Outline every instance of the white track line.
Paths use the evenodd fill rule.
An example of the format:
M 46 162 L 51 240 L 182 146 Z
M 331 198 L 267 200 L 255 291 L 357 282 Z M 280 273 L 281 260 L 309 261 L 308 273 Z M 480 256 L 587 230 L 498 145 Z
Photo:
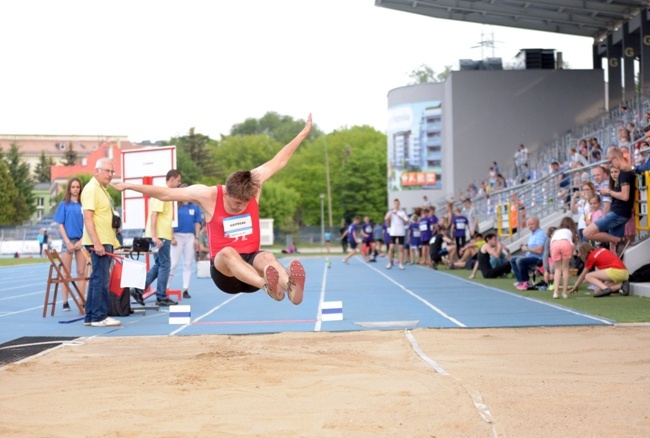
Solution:
M 474 405 L 478 412 L 480 417 L 487 423 L 491 425 L 493 436 L 497 438 L 496 422 L 491 412 L 485 403 L 481 395 L 478 391 L 471 390 L 457 378 L 447 372 L 432 359 L 427 356 L 422 350 L 410 330 L 406 329 L 405 333 L 413 348 L 419 356 L 435 370 L 439 374 L 450 377 L 457 381 L 458 384 L 465 389 L 470 396 Z
M 329 267 L 329 261 L 327 258 L 324 267 L 323 278 L 321 288 L 321 293 L 320 293 L 318 309 L 317 310 L 316 321 L 314 329 L 315 332 L 320 332 L 321 330 L 322 322 L 321 317 L 322 305 L 324 301 L 327 279 L 327 275 Z
M 545 305 L 546 306 L 579 316 L 597 321 L 607 325 L 614 325 L 614 322 L 601 318 L 576 311 L 572 309 L 557 305 L 533 298 L 523 296 L 518 294 L 482 284 L 473 282 L 467 279 L 443 272 L 437 271 L 441 274 L 461 280 L 474 286 L 479 286 L 483 288 L 491 290 L 514 297 Z
M 214 312 L 232 301 L 237 298 L 244 294 L 236 294 L 229 298 L 225 301 L 197 318 L 193 322 L 197 322 L 213 313 Z M 171 332 L 168 336 L 173 336 L 175 335 L 192 324 L 186 324 Z
M 431 303 L 418 295 L 393 279 L 378 269 L 371 266 L 364 262 L 364 266 L 376 272 L 391 282 L 396 285 L 410 295 L 421 302 L 444 318 L 450 321 L 460 327 L 466 328 L 467 326 L 461 322 L 447 314 L 443 311 L 435 306 Z

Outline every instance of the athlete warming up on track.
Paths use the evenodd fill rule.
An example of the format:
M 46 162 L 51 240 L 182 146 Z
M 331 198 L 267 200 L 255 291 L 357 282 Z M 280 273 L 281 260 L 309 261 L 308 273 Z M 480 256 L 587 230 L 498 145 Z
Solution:
M 274 300 L 281 301 L 287 294 L 292 304 L 300 304 L 303 298 L 305 279 L 305 272 L 301 263 L 296 260 L 291 261 L 287 272 L 272 253 L 260 249 L 259 202 L 263 184 L 277 172 L 283 169 L 300 144 L 309 134 L 312 124 L 312 118 L 310 114 L 306 124 L 301 132 L 269 161 L 250 171 L 239 170 L 228 176 L 225 184 L 211 187 L 199 184 L 181 188 L 172 188 L 124 183 L 112 184 L 118 191 L 133 190 L 164 201 L 192 202 L 199 205 L 205 212 L 211 263 L 211 276 L 216 286 L 224 292 L 232 294 L 254 292 L 263 288 Z

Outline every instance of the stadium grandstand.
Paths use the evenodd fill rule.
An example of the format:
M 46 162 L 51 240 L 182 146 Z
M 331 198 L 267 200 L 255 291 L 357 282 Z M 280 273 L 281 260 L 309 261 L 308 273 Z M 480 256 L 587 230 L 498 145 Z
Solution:
M 538 216 L 544 230 L 559 223 L 562 217 L 571 214 L 571 196 L 582 191 L 582 182 L 593 181 L 592 171 L 597 167 L 608 169 L 607 151 L 612 147 L 621 148 L 628 163 L 638 168 L 648 160 L 649 149 L 644 130 L 650 127 L 650 2 L 645 0 L 613 1 L 587 0 L 569 0 L 561 2 L 550 0 L 525 1 L 507 0 L 466 1 L 434 0 L 421 1 L 403 0 L 376 0 L 375 6 L 436 18 L 559 33 L 593 38 L 593 71 L 600 71 L 603 92 L 596 92 L 604 105 L 596 114 L 571 127 L 530 151 L 526 150 L 525 159 L 509 168 L 502 166 L 504 178 L 497 184 L 488 178 L 467 184 L 457 176 L 446 180 L 453 189 L 453 195 L 434 199 L 440 213 L 449 202 L 460 205 L 465 198 L 470 198 L 478 212 L 481 231 L 496 230 L 512 251 L 519 250 L 529 233 L 526 227 L 516 225 L 525 223 L 525 217 Z M 636 197 L 633 213 L 634 235 L 630 237 L 631 245 L 621 255 L 630 272 L 650 262 L 648 243 L 647 180 L 650 174 L 644 172 L 636 176 Z M 650 287 L 639 284 L 633 286 L 633 293 L 650 297 Z M 457 163 L 447 162 L 444 172 L 458 174 Z M 400 104 L 406 101 L 401 97 L 392 99 Z M 389 127 L 389 156 L 392 150 Z M 454 143 L 451 148 L 464 147 Z M 444 159 L 437 165 L 445 167 Z M 404 90 L 392 90 L 400 93 L 405 94 Z M 389 109 L 392 97 L 389 92 Z M 390 197 L 397 193 L 389 191 Z

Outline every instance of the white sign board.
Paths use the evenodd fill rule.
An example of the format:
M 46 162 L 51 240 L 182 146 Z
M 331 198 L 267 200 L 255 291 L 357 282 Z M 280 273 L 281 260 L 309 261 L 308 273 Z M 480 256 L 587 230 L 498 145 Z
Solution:
M 151 185 L 164 186 L 166 181 L 166 175 L 169 170 L 176 169 L 176 146 L 166 146 L 122 151 L 121 157 L 122 163 L 122 181 L 135 184 L 143 184 L 147 181 L 151 181 Z M 132 190 L 122 191 L 122 215 L 123 229 L 145 229 L 147 217 L 149 212 L 148 205 L 145 201 L 145 196 Z M 176 203 L 174 203 L 173 226 L 177 226 L 177 214 Z

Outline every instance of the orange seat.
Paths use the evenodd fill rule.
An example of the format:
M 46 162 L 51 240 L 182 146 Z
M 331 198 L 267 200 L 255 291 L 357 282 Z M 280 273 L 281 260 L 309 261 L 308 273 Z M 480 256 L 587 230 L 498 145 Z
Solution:
M 67 269 L 64 265 L 57 251 L 53 249 L 44 251 L 50 261 L 50 265 L 47 283 L 43 314 L 45 318 L 48 305 L 51 305 L 51 316 L 54 316 L 59 285 L 62 284 L 68 287 L 72 298 L 79 310 L 80 314 L 85 314 L 85 300 L 84 295 L 75 282 L 89 280 L 89 276 L 79 277 L 72 277 Z M 52 285 L 54 285 L 54 289 L 52 297 L 50 302 L 50 290 Z

